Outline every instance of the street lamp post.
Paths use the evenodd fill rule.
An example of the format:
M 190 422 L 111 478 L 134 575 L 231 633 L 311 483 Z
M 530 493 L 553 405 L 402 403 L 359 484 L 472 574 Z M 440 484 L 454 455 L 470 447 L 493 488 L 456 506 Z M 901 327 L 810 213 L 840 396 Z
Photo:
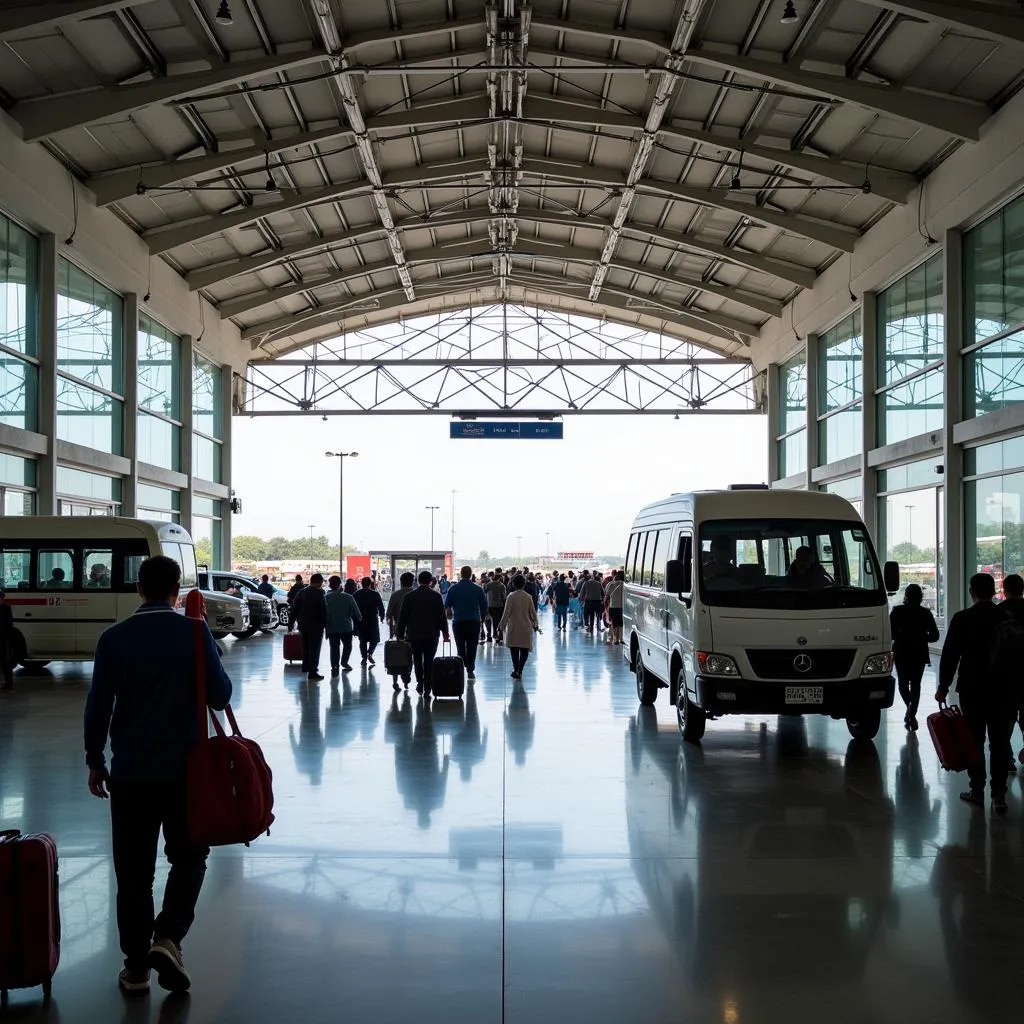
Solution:
M 450 517 L 451 529 L 451 538 L 450 542 L 452 562 L 454 567 L 455 555 L 455 501 L 456 489 L 451 489 L 451 513 Z
M 435 514 L 438 509 L 439 511 L 439 506 L 429 505 L 424 508 L 430 511 L 430 520 L 431 524 L 430 529 L 430 551 L 434 552 L 434 530 Z
M 310 547 L 309 551 L 310 559 L 310 572 L 312 573 L 313 569 L 314 553 L 314 545 L 313 532 L 315 528 L 315 524 L 311 524 L 308 526 L 310 537 Z
M 343 547 L 343 476 L 344 458 L 349 457 L 356 458 L 359 453 L 355 451 L 349 452 L 340 452 L 326 451 L 325 456 L 338 458 L 339 468 L 339 574 L 344 581 L 345 575 L 345 569 Z

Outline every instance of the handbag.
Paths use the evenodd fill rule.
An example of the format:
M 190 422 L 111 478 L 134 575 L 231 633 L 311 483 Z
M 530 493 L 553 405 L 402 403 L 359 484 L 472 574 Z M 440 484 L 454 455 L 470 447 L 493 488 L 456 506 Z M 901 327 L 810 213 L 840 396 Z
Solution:
M 274 819 L 273 807 L 272 772 L 258 743 L 242 736 L 230 704 L 224 709 L 232 734 L 227 735 L 218 717 L 207 705 L 204 623 L 196 619 L 196 695 L 199 733 L 196 745 L 189 753 L 186 763 L 187 805 L 187 824 L 190 841 L 199 846 L 248 845 L 259 836 L 269 832 Z M 210 721 L 213 725 L 214 735 L 210 736 Z

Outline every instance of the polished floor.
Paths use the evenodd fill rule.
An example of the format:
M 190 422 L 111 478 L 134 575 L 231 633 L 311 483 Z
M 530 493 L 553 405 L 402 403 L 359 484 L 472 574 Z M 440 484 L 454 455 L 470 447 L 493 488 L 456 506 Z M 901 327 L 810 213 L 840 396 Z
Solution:
M 896 710 L 875 743 L 852 744 L 843 724 L 821 719 L 727 720 L 711 724 L 702 747 L 681 744 L 666 699 L 639 716 L 632 679 L 616 650 L 580 633 L 557 635 L 547 630 L 517 687 L 504 649 L 484 648 L 476 684 L 463 705 L 395 697 L 383 671 L 355 671 L 343 685 L 310 684 L 280 660 L 280 635 L 228 643 L 226 657 L 241 726 L 262 744 L 275 772 L 278 819 L 272 834 L 250 847 L 214 851 L 195 927 L 184 948 L 194 982 L 191 997 L 122 999 L 114 983 L 119 966 L 106 806 L 87 793 L 79 732 L 89 666 L 56 666 L 41 678 L 19 677 L 17 693 L 0 702 L 0 828 L 52 831 L 61 852 L 63 950 L 52 1005 L 43 1008 L 38 990 L 13 993 L 5 1019 L 94 1024 L 123 1021 L 475 1022 L 650 1022 L 948 1024 L 1020 1019 L 1021 938 L 1024 933 L 1024 812 L 1019 781 L 1011 782 L 1008 819 L 968 808 L 955 799 L 964 779 L 940 771 L 925 732 L 908 738 Z

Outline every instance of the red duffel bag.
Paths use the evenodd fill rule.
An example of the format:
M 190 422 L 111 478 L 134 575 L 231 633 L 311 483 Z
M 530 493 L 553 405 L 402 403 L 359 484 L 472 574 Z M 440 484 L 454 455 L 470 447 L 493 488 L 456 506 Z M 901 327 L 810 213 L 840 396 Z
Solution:
M 268 831 L 274 820 L 273 807 L 272 773 L 258 744 L 242 736 L 230 705 L 224 709 L 232 734 L 228 736 L 217 716 L 207 705 L 205 653 L 201 623 L 196 623 L 198 742 L 189 753 L 186 765 L 188 795 L 187 818 L 189 839 L 194 843 L 203 846 L 218 846 L 249 843 Z M 209 734 L 212 720 L 215 735 Z

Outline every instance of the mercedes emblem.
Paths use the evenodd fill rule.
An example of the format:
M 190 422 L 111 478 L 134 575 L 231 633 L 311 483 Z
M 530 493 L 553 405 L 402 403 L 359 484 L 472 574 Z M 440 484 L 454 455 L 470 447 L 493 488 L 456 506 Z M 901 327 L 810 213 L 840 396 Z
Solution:
M 812 666 L 812 659 L 806 654 L 801 653 L 794 658 L 793 663 L 793 667 L 798 673 L 805 674 L 811 670 Z

